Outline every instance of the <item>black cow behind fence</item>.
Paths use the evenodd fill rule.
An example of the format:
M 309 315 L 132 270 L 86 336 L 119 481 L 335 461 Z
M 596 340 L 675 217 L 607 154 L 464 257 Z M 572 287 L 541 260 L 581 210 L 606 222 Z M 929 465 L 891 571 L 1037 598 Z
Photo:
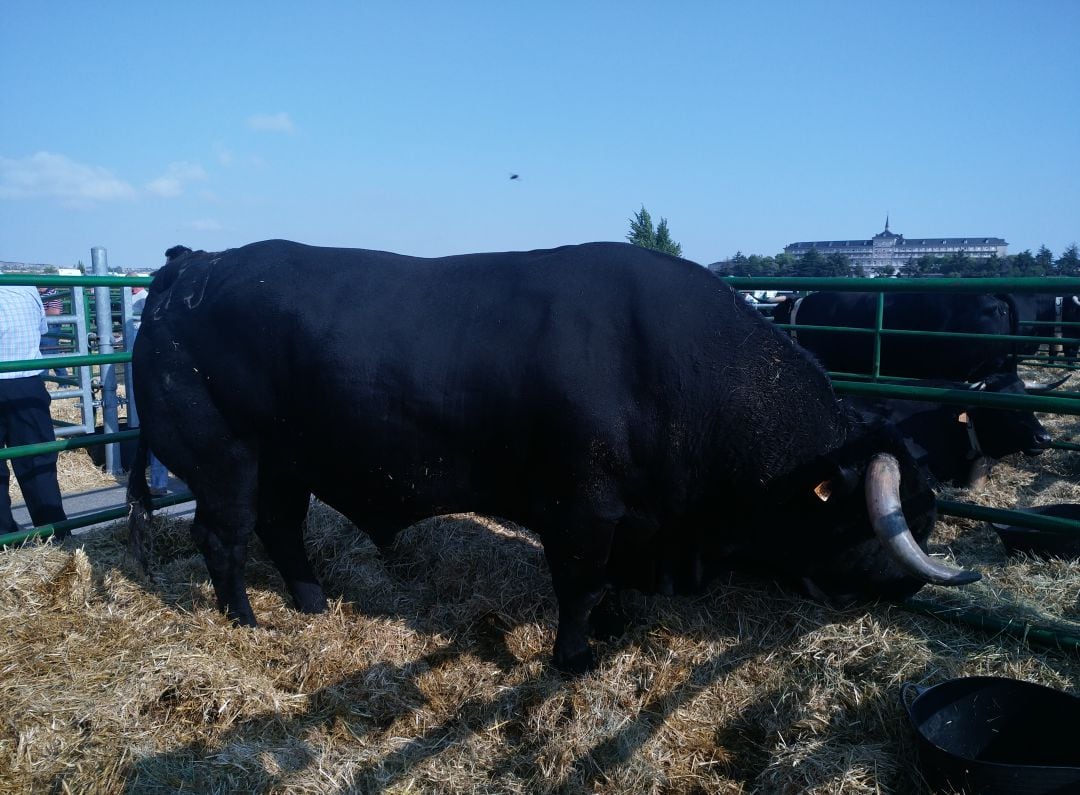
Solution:
M 1065 295 L 1062 301 L 1061 308 L 1061 318 L 1064 323 L 1080 324 L 1080 295 Z M 1063 336 L 1069 338 L 1080 338 L 1080 325 L 1063 325 Z M 1070 343 L 1063 346 L 1063 353 L 1066 357 L 1076 360 L 1079 345 Z
M 942 404 L 924 400 L 844 396 L 843 402 L 857 410 L 867 421 L 876 422 L 884 419 L 894 424 L 918 463 L 939 483 L 968 487 L 980 486 L 989 474 L 993 461 L 1017 453 L 1033 456 L 1040 454 L 1050 447 L 1051 436 L 1033 412 L 991 408 L 974 404 Z M 940 380 L 901 381 L 901 385 L 965 391 L 972 394 L 1022 395 L 1031 390 L 1015 373 L 999 373 L 975 384 Z M 1061 385 L 1065 379 L 1042 385 L 1037 391 L 1047 391 Z
M 876 325 L 878 293 L 836 292 L 823 291 L 810 294 L 793 302 L 787 300 L 773 312 L 775 322 L 796 324 L 792 333 L 799 345 L 814 354 L 828 370 L 846 373 L 871 374 L 873 368 L 874 338 L 869 334 L 811 330 L 812 326 L 842 326 L 872 330 Z M 974 381 L 994 373 L 1014 370 L 1014 344 L 1006 341 L 934 338 L 883 335 L 881 341 L 880 374 L 889 376 Z M 1007 295 L 924 293 L 885 293 L 883 328 L 919 331 L 1003 335 L 1018 334 L 1018 316 L 1014 301 Z
M 560 609 L 553 661 L 575 672 L 593 664 L 586 632 L 609 605 L 608 589 L 676 590 L 695 587 L 714 568 L 751 567 L 813 593 L 845 599 L 905 596 L 928 582 L 959 585 L 979 576 L 936 563 L 924 551 L 935 517 L 933 492 L 899 437 L 887 423 L 861 423 L 840 405 L 822 368 L 714 275 L 692 263 L 626 244 L 590 244 L 549 250 L 422 259 L 374 251 L 320 248 L 270 240 L 215 254 L 172 248 L 169 261 L 155 276 L 132 357 L 143 432 L 129 487 L 132 548 L 143 554 L 149 502 L 142 466 L 147 446 L 190 487 L 198 504 L 191 532 L 205 559 L 220 607 L 242 625 L 256 623 L 243 583 L 248 536 L 257 532 L 301 611 L 322 611 L 327 601 L 306 557 L 301 526 L 313 493 L 384 545 L 409 523 L 434 514 L 472 510 L 516 520 L 540 534 Z

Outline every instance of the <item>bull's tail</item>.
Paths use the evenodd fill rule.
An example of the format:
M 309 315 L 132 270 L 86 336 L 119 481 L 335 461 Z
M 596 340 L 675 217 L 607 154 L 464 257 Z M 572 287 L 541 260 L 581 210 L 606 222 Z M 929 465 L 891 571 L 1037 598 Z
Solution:
M 127 499 L 129 508 L 128 523 L 129 530 L 128 541 L 128 552 L 138 563 L 144 572 L 148 571 L 150 547 L 152 542 L 149 533 L 152 514 L 152 504 L 150 491 L 146 479 L 145 471 L 148 461 L 148 445 L 145 433 L 139 435 L 137 446 L 128 476 Z

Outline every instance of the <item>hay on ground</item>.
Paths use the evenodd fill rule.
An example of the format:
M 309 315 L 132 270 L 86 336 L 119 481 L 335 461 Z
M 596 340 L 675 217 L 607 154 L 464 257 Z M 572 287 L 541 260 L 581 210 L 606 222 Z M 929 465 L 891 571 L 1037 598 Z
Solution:
M 385 556 L 333 510 L 315 503 L 308 518 L 306 541 L 333 604 L 325 615 L 307 616 L 292 611 L 282 584 L 256 541 L 248 567 L 249 591 L 261 628 L 236 630 L 216 611 L 204 564 L 188 538 L 186 521 L 157 519 L 154 569 L 141 576 L 124 557 L 126 530 L 121 523 L 80 536 L 70 546 L 34 542 L 0 553 L 0 716 L 0 791 L 190 792 L 783 792 L 860 793 L 925 791 L 899 692 L 904 681 L 926 684 L 961 675 L 1001 674 L 1080 693 L 1080 658 L 881 605 L 838 611 L 785 593 L 773 585 L 738 576 L 714 583 L 697 598 L 623 597 L 631 625 L 623 636 L 598 644 L 600 669 L 579 679 L 562 677 L 548 665 L 557 614 L 542 550 L 527 529 L 471 515 L 431 519 L 403 532 Z M 953 593 L 933 588 L 933 596 L 993 608 L 1004 615 L 1045 617 L 1079 630 L 1080 563 L 1009 556 L 985 523 L 943 518 L 934 551 L 985 573 L 984 582 Z M 1077 454 L 1052 450 L 1039 458 L 1001 462 L 983 491 L 948 496 L 1005 507 L 1080 500 Z M 1057 438 L 1075 434 L 1077 419 L 1047 418 Z

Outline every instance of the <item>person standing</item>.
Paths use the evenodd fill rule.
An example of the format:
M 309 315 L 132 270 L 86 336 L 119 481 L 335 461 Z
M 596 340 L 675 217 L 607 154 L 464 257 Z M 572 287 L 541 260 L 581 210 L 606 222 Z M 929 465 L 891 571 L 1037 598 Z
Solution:
M 58 290 L 54 288 L 38 287 L 37 289 L 41 298 L 46 316 L 58 316 L 62 314 L 63 308 L 63 301 Z M 62 353 L 58 340 L 49 336 L 50 333 L 42 336 L 40 348 L 44 356 L 57 355 Z M 60 377 L 68 377 L 68 372 L 66 368 L 54 368 L 53 372 Z
M 41 377 L 42 368 L 0 373 L 0 448 L 54 441 L 55 437 L 50 410 L 50 396 Z M 0 362 L 41 359 L 40 338 L 47 330 L 44 308 L 37 289 L 31 286 L 0 286 Z M 66 520 L 56 473 L 56 452 L 12 459 L 11 466 L 20 485 L 32 522 L 36 526 Z M 17 532 L 18 528 L 11 513 L 8 467 L 5 461 L 0 464 L 0 534 Z M 70 530 L 55 533 L 58 538 L 70 536 Z

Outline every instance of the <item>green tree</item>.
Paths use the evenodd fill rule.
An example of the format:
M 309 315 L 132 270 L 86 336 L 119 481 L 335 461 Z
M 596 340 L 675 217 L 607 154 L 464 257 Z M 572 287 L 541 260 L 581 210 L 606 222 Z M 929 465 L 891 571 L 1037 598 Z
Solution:
M 816 248 L 811 248 L 800 257 L 795 265 L 794 275 L 800 277 L 812 277 L 821 275 L 821 271 L 824 267 L 825 259 Z
M 1069 276 L 1073 276 L 1080 275 L 1080 254 L 1078 254 L 1078 248 L 1076 243 L 1074 243 L 1066 248 L 1055 264 L 1058 275 Z
M 838 252 L 834 252 L 827 255 L 818 275 L 829 277 L 846 277 L 852 275 L 852 268 L 850 258 L 846 255 Z
M 945 276 L 955 278 L 970 275 L 972 262 L 962 249 L 947 257 L 943 266 L 943 271 Z
M 1014 276 L 1043 276 L 1047 274 L 1046 270 L 1041 268 L 1038 260 L 1028 249 L 1017 254 L 1003 258 L 1002 266 L 999 271 L 1001 275 Z M 990 258 L 992 261 L 997 259 L 996 254 Z
M 916 277 L 920 275 L 919 259 L 910 259 L 899 268 L 900 275 L 907 278 Z
M 631 244 L 677 256 L 681 256 L 681 245 L 672 239 L 666 218 L 661 218 L 660 222 L 655 229 L 650 215 L 643 205 L 640 210 L 630 221 L 630 231 L 627 235 L 627 239 Z
M 748 275 L 755 276 L 773 276 L 777 274 L 777 267 L 776 263 L 772 257 L 764 257 L 756 254 L 747 257 L 747 269 Z
M 797 258 L 788 252 L 780 252 L 773 258 L 776 275 L 793 275 L 796 268 Z
M 661 222 L 657 225 L 654 248 L 659 251 L 678 257 L 682 255 L 681 245 L 674 241 L 671 236 L 666 218 L 661 218 Z
M 631 244 L 647 248 L 652 248 L 655 241 L 655 231 L 651 217 L 646 209 L 643 205 L 640 210 L 630 221 L 630 231 L 627 235 L 627 239 Z
M 1035 262 L 1041 267 L 1042 271 L 1040 275 L 1050 275 L 1053 269 L 1053 254 L 1045 245 L 1041 245 L 1038 251 L 1035 255 Z

